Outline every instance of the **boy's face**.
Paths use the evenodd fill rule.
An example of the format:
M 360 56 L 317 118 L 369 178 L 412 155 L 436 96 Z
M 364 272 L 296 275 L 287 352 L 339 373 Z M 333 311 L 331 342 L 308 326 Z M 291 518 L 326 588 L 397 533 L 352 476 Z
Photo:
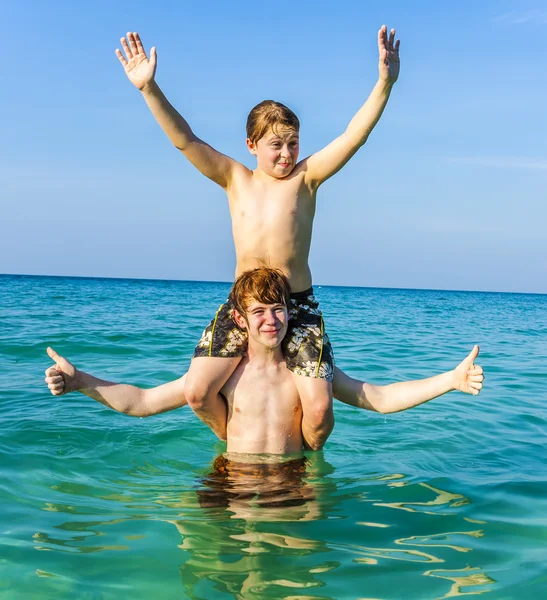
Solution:
M 247 139 L 247 145 L 250 152 L 257 157 L 258 167 L 267 174 L 278 179 L 282 179 L 290 174 L 296 165 L 299 152 L 299 136 L 297 131 L 292 128 L 280 128 L 275 131 L 270 130 L 260 139 L 254 143 Z
M 281 303 L 277 304 L 263 304 L 253 299 L 248 302 L 245 317 L 234 309 L 234 317 L 238 325 L 248 333 L 249 339 L 267 348 L 272 349 L 280 345 L 287 332 L 289 318 L 286 305 Z

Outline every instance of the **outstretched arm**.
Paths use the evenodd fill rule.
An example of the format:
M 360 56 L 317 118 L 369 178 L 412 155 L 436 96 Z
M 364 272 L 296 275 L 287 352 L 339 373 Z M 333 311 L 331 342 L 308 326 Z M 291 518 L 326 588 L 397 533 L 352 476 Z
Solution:
M 77 391 L 92 398 L 114 410 L 133 416 L 144 417 L 168 411 L 186 405 L 187 401 L 184 395 L 185 376 L 172 382 L 150 389 L 143 389 L 130 385 L 113 383 L 99 379 L 77 369 L 66 359 L 55 352 L 52 348 L 48 348 L 47 353 L 56 364 L 45 371 L 46 376 L 45 380 L 52 394 L 58 396 L 72 392 Z
M 241 164 L 217 151 L 195 135 L 187 122 L 175 109 L 169 102 L 157 84 L 154 79 L 157 62 L 156 48 L 152 46 L 149 59 L 137 32 L 129 32 L 126 39 L 120 38 L 125 55 L 117 48 L 116 53 L 129 79 L 141 92 L 145 101 L 159 124 L 170 140 L 200 172 L 224 188 L 229 186 L 234 169 L 238 168 L 245 169 Z
M 356 407 L 383 413 L 392 413 L 402 411 L 420 405 L 446 393 L 455 390 L 474 395 L 478 395 L 483 385 L 483 369 L 473 363 L 479 353 L 479 347 L 475 346 L 471 352 L 454 370 L 435 376 L 426 379 L 395 383 L 384 386 L 373 385 L 351 378 L 336 367 L 333 385 L 333 391 L 334 397 L 342 402 Z
M 350 122 L 345 132 L 324 148 L 318 152 L 305 159 L 306 180 L 309 186 L 315 188 L 339 171 L 366 142 L 371 132 L 379 120 L 388 101 L 393 85 L 399 76 L 399 40 L 395 41 L 395 32 L 393 28 L 388 36 L 387 29 L 384 24 L 378 32 L 379 66 L 379 79 L 365 103 Z

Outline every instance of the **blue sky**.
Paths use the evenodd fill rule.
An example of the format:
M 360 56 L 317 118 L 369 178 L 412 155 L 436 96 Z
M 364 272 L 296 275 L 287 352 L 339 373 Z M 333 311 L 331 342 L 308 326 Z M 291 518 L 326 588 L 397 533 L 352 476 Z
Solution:
M 5 0 L 0 7 L 0 33 L 3 44 L 0 143 L 0 273 L 215 280 L 231 281 L 235 264 L 228 209 L 223 191 L 194 170 L 168 141 L 124 73 L 113 51 L 127 30 L 139 31 L 147 49 L 154 44 L 158 50 L 157 82 L 201 138 L 252 168 L 254 159 L 245 149 L 245 121 L 249 110 L 262 99 L 272 98 L 288 104 L 301 118 L 301 157 L 319 149 L 341 133 L 368 95 L 377 78 L 376 31 L 381 24 L 396 27 L 401 41 L 401 75 L 382 119 L 364 147 L 341 172 L 320 188 L 310 262 L 316 284 L 483 290 L 547 293 L 547 119 L 544 105 L 547 97 L 547 3 L 506 1 L 414 2 L 367 3 L 360 1 L 273 3 L 243 1 L 78 2 Z

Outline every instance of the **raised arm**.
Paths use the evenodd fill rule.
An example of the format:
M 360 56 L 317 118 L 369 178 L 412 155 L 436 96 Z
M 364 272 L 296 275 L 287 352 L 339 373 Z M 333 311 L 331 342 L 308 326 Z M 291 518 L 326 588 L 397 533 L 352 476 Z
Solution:
M 475 345 L 471 352 L 454 370 L 426 379 L 395 383 L 383 386 L 372 385 L 352 378 L 336 367 L 333 385 L 333 393 L 335 398 L 342 402 L 356 407 L 386 414 L 403 411 L 429 401 L 453 390 L 457 390 L 474 395 L 478 395 L 483 385 L 483 369 L 473 363 L 479 353 L 479 347 Z
M 393 85 L 399 76 L 399 40 L 395 41 L 395 29 L 391 30 L 389 37 L 384 24 L 378 32 L 379 66 L 379 79 L 365 103 L 350 122 L 345 132 L 324 148 L 316 153 L 305 159 L 306 181 L 310 187 L 316 188 L 341 169 L 367 140 L 371 132 L 379 120 L 388 101 Z
M 45 380 L 52 394 L 58 396 L 72 392 L 77 391 L 119 412 L 138 417 L 145 417 L 175 409 L 186 405 L 187 401 L 184 395 L 185 376 L 172 382 L 150 389 L 144 389 L 130 385 L 113 383 L 99 379 L 75 368 L 69 361 L 55 352 L 51 347 L 46 350 L 50 357 L 56 364 L 45 371 L 46 376 Z
M 141 92 L 143 97 L 155 118 L 174 146 L 181 151 L 190 162 L 204 175 L 226 189 L 230 184 L 234 169 L 246 169 L 243 165 L 217 151 L 195 135 L 187 122 L 175 109 L 169 102 L 154 79 L 157 62 L 156 47 L 151 47 L 149 59 L 137 32 L 128 32 L 127 38 L 120 38 L 125 55 L 117 48 L 116 53 L 129 79 Z

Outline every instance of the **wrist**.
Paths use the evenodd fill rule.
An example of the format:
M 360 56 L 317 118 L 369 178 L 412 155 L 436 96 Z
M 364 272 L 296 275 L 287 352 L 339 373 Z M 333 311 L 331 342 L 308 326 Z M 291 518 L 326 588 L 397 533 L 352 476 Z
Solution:
M 157 84 L 153 78 L 152 80 L 144 84 L 142 88 L 139 88 L 139 91 L 144 95 L 155 95 L 159 89 Z
M 82 371 L 76 369 L 72 378 L 72 386 L 75 391 L 81 392 L 85 389 L 89 387 L 89 375 L 88 375 Z
M 455 369 L 451 371 L 449 371 L 450 390 L 448 391 L 458 391 L 460 388 L 459 383 L 459 379 Z
M 389 95 L 395 82 L 391 80 L 385 79 L 380 76 L 378 79 L 376 86 L 377 88 L 378 89 L 387 95 Z

